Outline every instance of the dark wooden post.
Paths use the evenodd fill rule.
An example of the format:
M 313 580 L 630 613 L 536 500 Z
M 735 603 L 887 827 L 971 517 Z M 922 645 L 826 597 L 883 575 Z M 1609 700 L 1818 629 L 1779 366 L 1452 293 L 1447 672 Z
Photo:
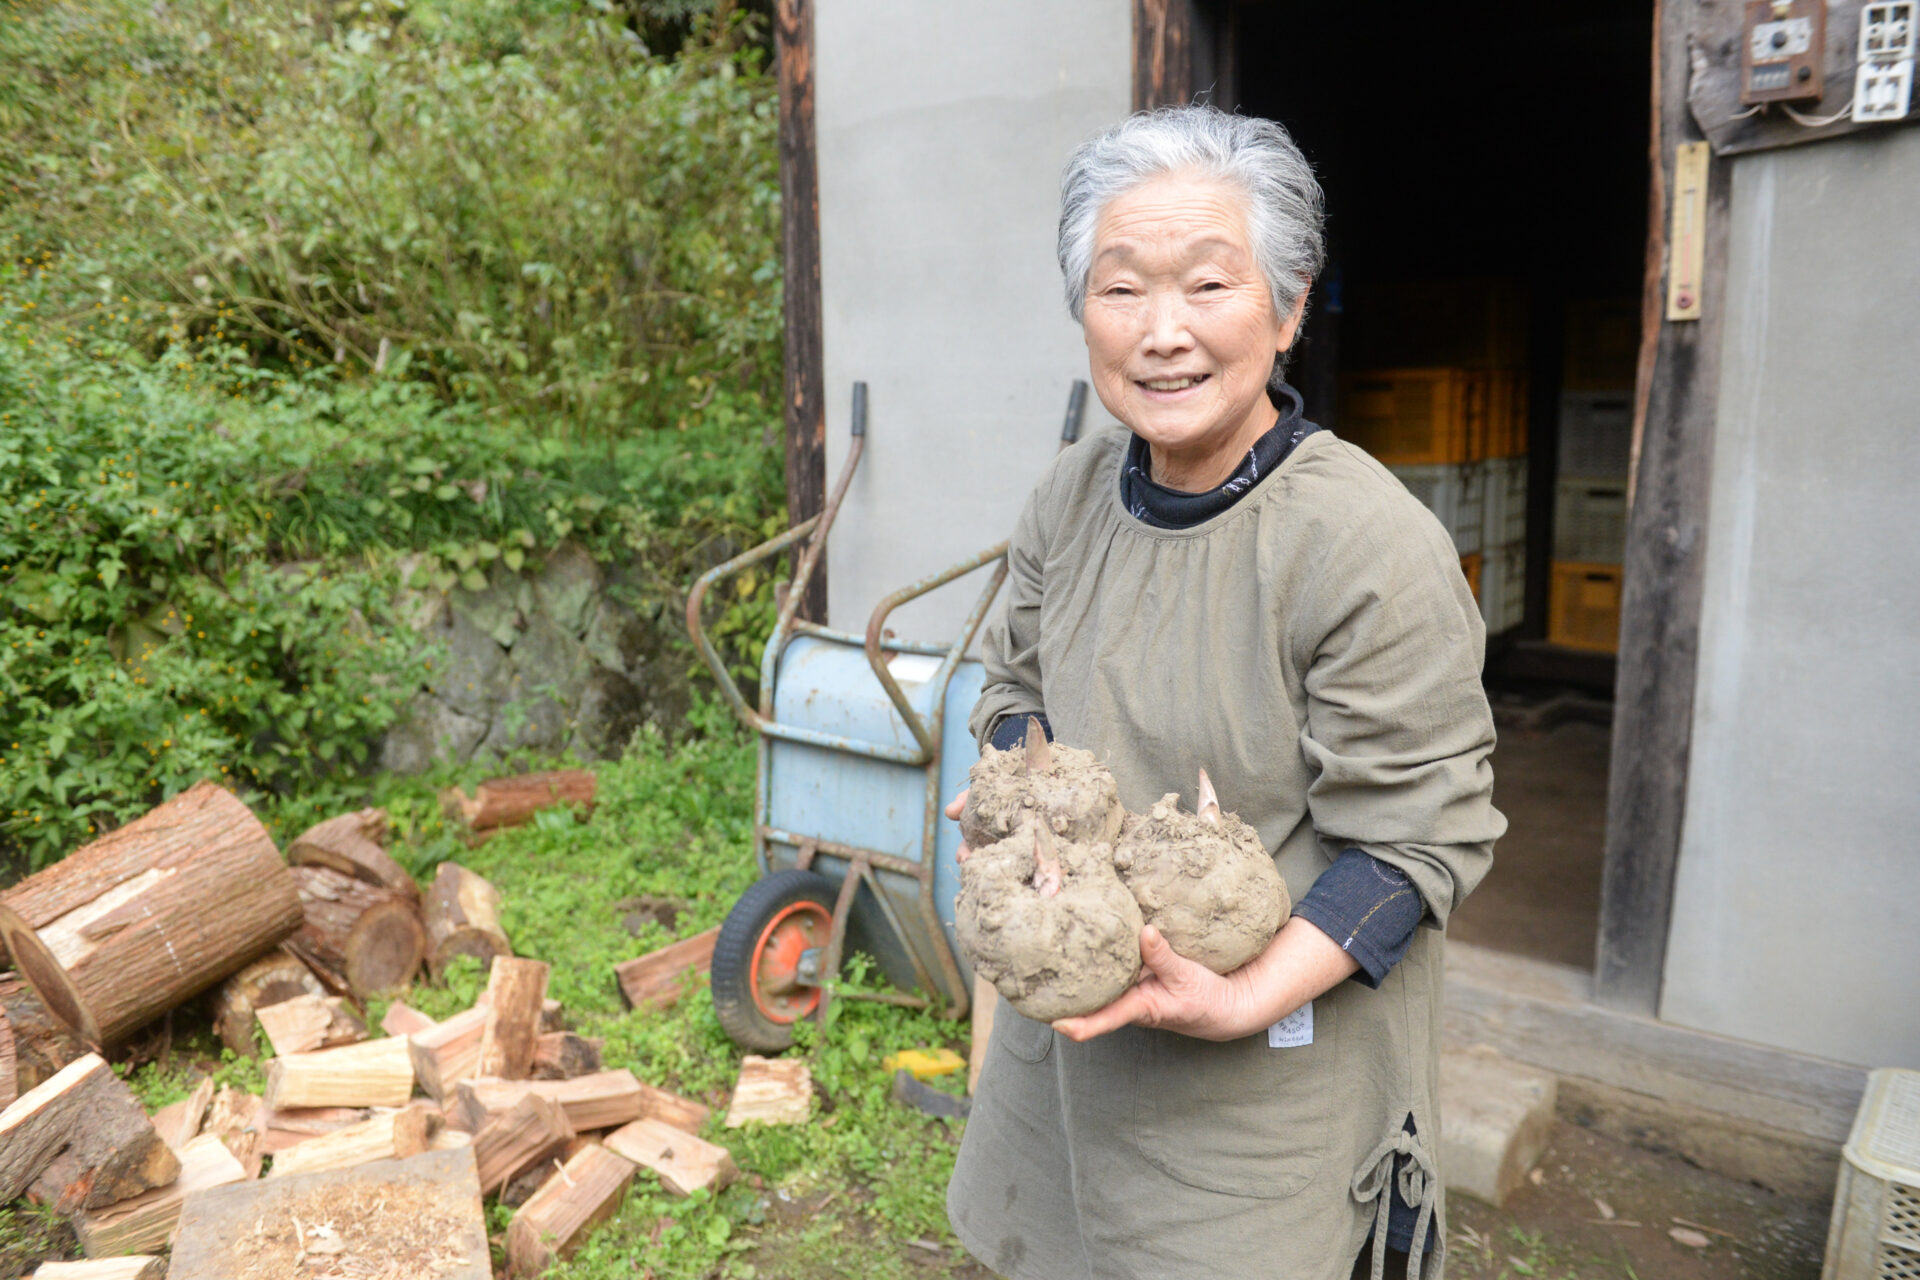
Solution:
M 1133 103 L 1136 110 L 1189 102 L 1192 94 L 1191 72 L 1194 31 L 1194 0 L 1134 0 L 1133 45 L 1134 52 Z
M 1636 469 L 1627 540 L 1600 925 L 1595 972 L 1596 996 L 1604 1005 L 1648 1015 L 1658 1010 L 1687 790 L 1704 572 L 1707 517 L 1725 296 L 1730 190 L 1729 165 L 1716 157 L 1708 173 L 1701 319 L 1675 322 L 1665 320 L 1665 268 L 1676 146 L 1701 139 L 1687 105 L 1689 38 L 1700 9 L 1697 0 L 1659 0 L 1654 19 L 1652 178 L 1636 425 Z
M 789 519 L 796 524 L 822 511 L 826 496 L 825 419 L 818 183 L 814 123 L 813 0 L 775 0 L 774 19 L 780 109 L 779 142 L 783 224 L 785 339 L 784 411 Z M 815 570 L 799 613 L 812 621 L 826 622 L 826 566 L 824 558 Z

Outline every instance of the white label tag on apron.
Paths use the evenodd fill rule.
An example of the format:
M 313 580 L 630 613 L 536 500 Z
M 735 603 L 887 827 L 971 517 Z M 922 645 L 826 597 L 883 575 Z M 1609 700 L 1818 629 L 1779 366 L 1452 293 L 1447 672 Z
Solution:
M 1309 1046 L 1313 1041 L 1313 1004 L 1309 1003 L 1269 1027 L 1268 1034 L 1269 1047 L 1277 1049 Z

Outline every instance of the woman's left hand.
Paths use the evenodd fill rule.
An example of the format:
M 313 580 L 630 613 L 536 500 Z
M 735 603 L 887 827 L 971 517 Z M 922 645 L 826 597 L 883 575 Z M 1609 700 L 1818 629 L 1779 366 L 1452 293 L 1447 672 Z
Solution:
M 1052 1029 L 1074 1041 L 1085 1041 L 1128 1025 L 1138 1025 L 1216 1041 L 1240 1039 L 1268 1027 L 1320 995 L 1357 970 L 1358 964 L 1324 933 L 1301 917 L 1289 919 L 1265 950 L 1242 968 L 1223 976 L 1177 954 L 1153 926 L 1142 928 L 1141 947 L 1145 970 L 1135 985 L 1106 1007 L 1084 1016 L 1057 1020 Z
M 1052 1024 L 1056 1031 L 1074 1041 L 1084 1041 L 1130 1024 L 1169 1030 L 1203 1039 L 1226 1040 L 1240 1038 L 1250 1032 L 1239 1028 L 1241 1002 L 1232 977 L 1218 975 L 1202 965 L 1178 955 L 1151 924 L 1141 931 L 1141 949 L 1145 970 L 1136 983 L 1111 1004 L 1088 1015 L 1058 1020 Z

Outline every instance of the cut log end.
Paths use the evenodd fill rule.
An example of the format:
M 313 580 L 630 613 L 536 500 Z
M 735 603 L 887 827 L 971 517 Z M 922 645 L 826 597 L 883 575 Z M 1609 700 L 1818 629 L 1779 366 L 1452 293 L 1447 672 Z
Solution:
M 8 907 L 0 904 L 0 932 L 15 968 L 35 990 L 48 1011 L 87 1045 L 97 1049 L 102 1043 L 101 1031 L 80 992 L 60 963 L 29 924 Z

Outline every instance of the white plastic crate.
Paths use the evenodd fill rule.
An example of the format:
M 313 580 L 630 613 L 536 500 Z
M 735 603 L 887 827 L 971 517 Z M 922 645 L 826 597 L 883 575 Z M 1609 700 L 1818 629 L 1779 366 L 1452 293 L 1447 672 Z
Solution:
M 1525 455 L 1491 460 L 1484 464 L 1486 475 L 1482 543 L 1484 547 L 1501 547 L 1524 540 L 1526 536 L 1528 461 Z
M 1486 488 L 1484 463 L 1400 466 L 1390 468 L 1412 494 L 1435 514 L 1452 537 L 1460 554 L 1471 554 L 1481 550 Z
M 1627 522 L 1627 486 L 1623 477 L 1562 476 L 1557 484 L 1554 526 L 1554 560 L 1597 564 L 1617 564 L 1623 562 Z
M 1631 390 L 1619 391 L 1566 391 L 1561 395 L 1559 430 L 1559 472 L 1564 476 L 1603 476 L 1624 477 L 1629 471 L 1634 394 Z
M 1920 1070 L 1885 1069 L 1871 1072 L 1840 1166 L 1822 1280 L 1920 1280 Z
M 1518 626 L 1524 619 L 1525 605 L 1526 543 L 1520 540 L 1483 551 L 1480 599 L 1482 613 L 1488 636 L 1497 635 Z

